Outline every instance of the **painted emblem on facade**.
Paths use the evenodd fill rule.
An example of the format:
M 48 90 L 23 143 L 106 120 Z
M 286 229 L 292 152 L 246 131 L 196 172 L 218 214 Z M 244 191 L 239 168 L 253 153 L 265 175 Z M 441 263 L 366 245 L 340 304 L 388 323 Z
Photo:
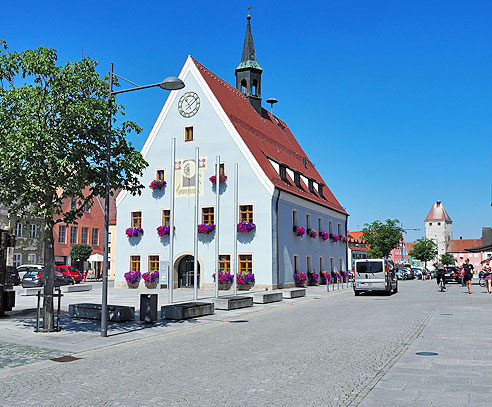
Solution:
M 206 165 L 207 157 L 199 157 L 199 171 L 197 171 L 194 159 L 184 160 L 186 159 L 179 159 L 175 161 L 176 197 L 189 197 L 195 195 L 195 179 L 198 174 L 199 190 L 199 194 L 203 196 L 204 192 L 203 182 L 204 178 L 204 172 L 207 168 Z

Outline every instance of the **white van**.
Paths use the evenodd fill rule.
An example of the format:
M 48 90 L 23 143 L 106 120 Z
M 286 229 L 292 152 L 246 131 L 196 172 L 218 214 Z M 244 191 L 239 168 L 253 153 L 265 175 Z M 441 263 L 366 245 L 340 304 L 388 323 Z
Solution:
M 389 294 L 398 292 L 398 281 L 396 275 L 396 269 L 393 262 L 391 260 L 383 259 L 362 259 L 360 260 L 356 260 L 354 266 L 354 280 L 353 284 L 354 294 L 358 295 L 363 292 L 378 291 Z

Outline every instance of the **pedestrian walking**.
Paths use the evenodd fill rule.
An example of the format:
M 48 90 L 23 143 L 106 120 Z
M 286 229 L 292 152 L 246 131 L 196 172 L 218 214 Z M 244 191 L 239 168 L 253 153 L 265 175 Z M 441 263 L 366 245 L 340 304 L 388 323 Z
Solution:
M 488 293 L 491 294 L 492 290 L 492 269 L 490 265 L 490 259 L 486 259 L 484 264 L 482 266 L 482 270 L 484 277 L 484 279 L 486 284 L 486 288 Z
M 470 264 L 470 262 L 468 257 L 463 265 L 464 277 L 464 282 L 466 283 L 468 290 L 468 294 L 471 294 L 471 283 L 473 276 L 473 272 L 474 268 L 472 264 Z

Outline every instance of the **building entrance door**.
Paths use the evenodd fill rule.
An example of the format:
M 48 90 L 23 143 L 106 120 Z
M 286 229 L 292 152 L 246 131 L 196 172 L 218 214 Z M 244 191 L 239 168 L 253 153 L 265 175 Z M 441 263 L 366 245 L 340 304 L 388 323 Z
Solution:
M 178 265 L 178 288 L 185 287 L 194 287 L 194 256 L 188 255 L 181 259 Z M 200 280 L 200 264 L 198 263 L 198 281 L 197 283 L 199 288 Z

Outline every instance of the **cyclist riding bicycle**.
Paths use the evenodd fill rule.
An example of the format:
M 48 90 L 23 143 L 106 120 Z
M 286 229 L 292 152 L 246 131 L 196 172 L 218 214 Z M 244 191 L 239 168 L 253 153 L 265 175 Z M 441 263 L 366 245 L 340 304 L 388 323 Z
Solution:
M 443 265 L 441 264 L 439 264 L 436 266 L 437 270 L 436 278 L 437 282 L 437 285 L 440 286 L 441 281 L 442 283 L 442 288 L 445 289 L 446 287 L 445 282 L 445 276 L 446 270 L 445 270 Z

